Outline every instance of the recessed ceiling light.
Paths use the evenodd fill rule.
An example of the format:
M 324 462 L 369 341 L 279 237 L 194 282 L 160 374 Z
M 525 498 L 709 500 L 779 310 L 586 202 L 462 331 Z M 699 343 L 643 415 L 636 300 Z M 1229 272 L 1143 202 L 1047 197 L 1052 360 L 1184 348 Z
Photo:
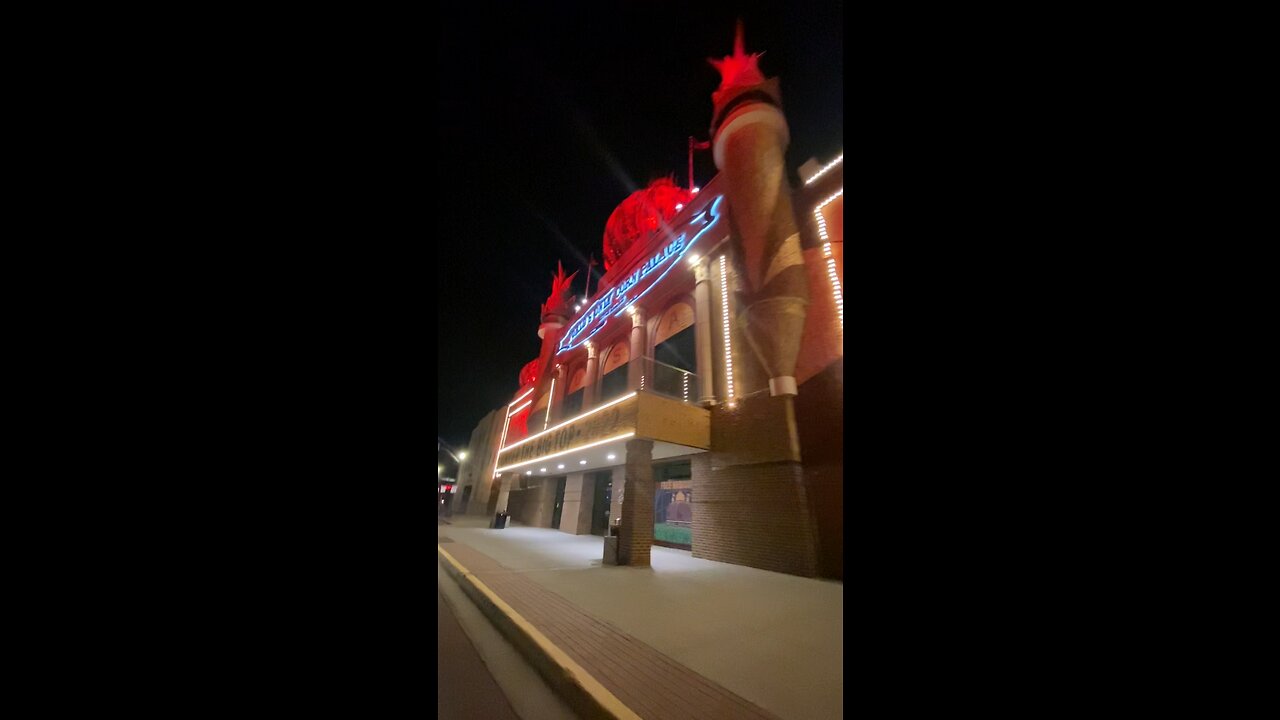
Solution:
M 546 468 L 542 468 L 541 467 L 540 472 L 546 472 L 547 470 Z
M 579 463 L 582 464 L 587 464 L 587 461 L 585 460 L 580 460 Z
M 531 470 L 526 472 L 526 475 L 531 475 L 532 473 L 532 471 Z
M 612 460 L 616 458 L 616 455 L 614 454 L 609 454 L 608 456 L 607 454 L 607 459 Z
M 564 464 L 560 464 L 556 467 L 559 469 L 564 469 L 565 465 Z

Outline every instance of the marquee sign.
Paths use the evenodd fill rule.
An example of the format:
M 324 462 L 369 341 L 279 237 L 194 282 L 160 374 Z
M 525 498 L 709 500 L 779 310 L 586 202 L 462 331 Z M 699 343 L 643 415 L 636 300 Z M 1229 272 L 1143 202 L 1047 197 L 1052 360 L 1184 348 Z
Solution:
M 636 428 L 638 402 L 634 396 L 575 422 L 568 422 L 519 445 L 501 449 L 499 453 L 499 470 L 504 471 L 528 462 L 551 455 L 567 453 L 577 448 L 611 438 Z
M 571 324 L 558 345 L 557 353 L 573 349 L 592 337 L 660 282 L 679 262 L 704 234 L 720 221 L 723 196 L 718 196 L 684 226 L 683 231 L 630 275 L 611 288 L 585 311 L 576 321 Z

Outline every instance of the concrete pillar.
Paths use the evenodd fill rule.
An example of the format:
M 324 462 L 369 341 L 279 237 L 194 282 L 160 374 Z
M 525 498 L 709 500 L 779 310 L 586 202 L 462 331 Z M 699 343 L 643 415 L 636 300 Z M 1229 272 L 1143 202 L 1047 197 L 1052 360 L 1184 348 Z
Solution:
M 500 475 L 501 483 L 495 512 L 506 512 L 508 507 L 509 494 L 512 486 L 518 476 L 516 473 L 504 473 Z
M 646 356 L 646 332 L 644 322 L 644 311 L 637 307 L 633 306 L 629 364 L 628 369 L 628 389 L 633 390 L 641 389 L 641 376 L 647 376 L 646 387 L 652 387 L 653 379 Z
M 698 403 L 705 407 L 715 403 L 712 355 L 712 320 L 709 258 L 703 257 L 695 264 L 695 321 L 696 371 L 698 375 Z
M 594 345 L 589 340 L 586 344 L 588 355 L 584 380 L 584 396 L 581 410 L 585 411 L 595 405 L 598 391 L 597 386 L 598 354 Z
M 619 543 L 619 564 L 649 568 L 653 534 L 653 523 L 654 486 L 652 463 L 653 440 L 633 439 L 626 442 L 625 489 L 622 510 L 622 525 Z
M 558 483 L 558 478 L 542 478 L 535 490 L 527 491 L 532 493 L 531 504 L 525 514 L 524 522 L 531 527 L 550 528 L 554 513 L 555 496 Z
M 562 419 L 564 401 L 566 394 L 568 380 L 567 375 L 567 370 L 562 364 L 556 364 L 554 371 L 554 382 L 555 384 L 550 401 L 551 406 L 549 427 L 555 425 L 558 421 Z
M 584 472 L 567 475 L 559 531 L 577 535 L 589 534 L 591 529 L 591 515 L 594 499 L 595 484 Z

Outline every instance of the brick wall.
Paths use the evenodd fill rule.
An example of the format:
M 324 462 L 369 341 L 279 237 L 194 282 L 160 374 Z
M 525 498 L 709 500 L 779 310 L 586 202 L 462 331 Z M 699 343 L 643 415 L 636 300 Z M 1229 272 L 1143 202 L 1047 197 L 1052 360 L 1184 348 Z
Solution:
M 843 358 L 813 376 L 809 381 L 800 386 L 795 405 L 803 461 L 806 492 L 815 519 L 819 543 L 819 575 L 843 580 L 843 452 L 844 448 L 843 437 Z
M 806 498 L 802 466 L 788 461 L 738 465 L 714 468 L 710 452 L 693 457 L 691 464 L 694 496 L 692 556 L 808 577 L 817 576 L 817 562 L 812 514 Z

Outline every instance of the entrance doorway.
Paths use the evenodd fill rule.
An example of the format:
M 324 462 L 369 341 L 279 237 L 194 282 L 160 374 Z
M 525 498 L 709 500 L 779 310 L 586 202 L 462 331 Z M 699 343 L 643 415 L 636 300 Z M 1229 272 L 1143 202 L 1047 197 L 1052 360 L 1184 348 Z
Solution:
M 591 534 L 602 536 L 606 535 L 608 529 L 609 517 L 611 505 L 612 475 L 611 470 L 594 473 L 595 488 L 591 524 Z
M 561 517 L 567 478 L 561 476 L 557 481 L 557 487 L 555 496 L 554 507 L 551 524 L 551 529 L 559 529 L 561 522 Z
M 691 462 L 687 460 L 653 466 L 654 490 L 654 545 L 691 550 L 693 529 L 692 516 L 694 498 L 691 476 Z

